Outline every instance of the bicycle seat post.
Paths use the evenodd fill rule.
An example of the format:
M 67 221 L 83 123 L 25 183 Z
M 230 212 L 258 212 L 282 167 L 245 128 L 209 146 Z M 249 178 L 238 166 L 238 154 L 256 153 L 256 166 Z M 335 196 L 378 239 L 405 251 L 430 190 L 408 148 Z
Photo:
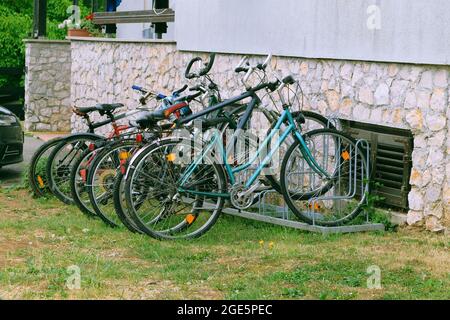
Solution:
M 85 114 L 81 117 L 83 117 L 87 124 L 89 129 L 89 132 L 92 133 L 96 130 L 95 129 L 91 120 L 88 114 Z

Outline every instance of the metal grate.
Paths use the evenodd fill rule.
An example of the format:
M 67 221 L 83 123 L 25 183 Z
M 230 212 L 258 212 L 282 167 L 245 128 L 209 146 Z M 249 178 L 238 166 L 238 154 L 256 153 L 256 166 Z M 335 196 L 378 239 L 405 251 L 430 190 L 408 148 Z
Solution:
M 408 194 L 411 189 L 409 182 L 412 165 L 413 135 L 409 130 L 395 128 L 346 120 L 341 120 L 342 128 L 354 138 L 367 140 L 370 144 L 372 161 L 371 172 L 372 181 L 379 183 L 379 187 L 372 191 L 385 199 L 381 203 L 387 206 L 408 210 Z

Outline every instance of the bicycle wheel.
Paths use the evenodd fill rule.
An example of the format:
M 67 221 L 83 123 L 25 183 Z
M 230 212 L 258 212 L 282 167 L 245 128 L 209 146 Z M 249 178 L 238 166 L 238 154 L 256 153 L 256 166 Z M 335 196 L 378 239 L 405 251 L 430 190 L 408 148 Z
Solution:
M 140 145 L 136 140 L 122 140 L 110 144 L 102 149 L 93 160 L 89 168 L 86 185 L 87 191 L 91 205 L 97 216 L 101 218 L 105 223 L 112 227 L 117 227 L 121 225 L 121 221 L 117 215 L 114 206 L 113 198 L 114 184 L 117 174 L 119 173 L 121 160 L 126 161 L 133 149 Z
M 289 148 L 283 160 L 280 174 L 283 196 L 291 211 L 300 219 L 308 223 L 326 226 L 340 225 L 356 217 L 362 210 L 366 200 L 369 185 L 364 181 L 367 168 L 365 156 L 361 148 L 357 148 L 355 140 L 339 131 L 328 129 L 321 129 L 309 132 L 304 135 L 304 139 L 308 148 L 316 162 L 329 174 L 329 178 L 323 177 L 315 172 L 308 164 L 298 140 Z
M 314 130 L 329 128 L 330 129 L 335 129 L 334 124 L 330 122 L 327 118 L 315 112 L 309 111 L 298 111 L 291 113 L 294 119 L 298 118 L 300 114 L 304 116 L 305 122 L 301 126 L 302 132 L 308 132 Z M 280 148 L 274 163 L 269 164 L 272 169 L 271 174 L 265 176 L 274 190 L 281 194 L 282 192 L 280 177 L 281 163 L 288 148 L 295 142 L 293 137 L 288 137 L 284 144 Z M 269 129 L 272 130 L 273 126 Z M 269 145 L 270 148 L 270 142 Z
M 48 141 L 39 147 L 33 155 L 30 165 L 28 169 L 28 180 L 34 196 L 38 197 L 42 197 L 49 191 L 48 184 L 48 180 L 46 174 L 46 167 L 49 156 L 55 147 L 61 143 L 64 138 L 56 138 Z
M 224 203 L 224 198 L 217 195 L 225 193 L 227 185 L 223 169 L 211 155 L 205 155 L 202 163 L 193 168 L 189 177 L 183 184 L 183 189 L 180 181 L 194 159 L 202 153 L 202 149 L 192 145 L 190 140 L 172 138 L 155 143 L 137 156 L 129 166 L 125 188 L 126 205 L 129 215 L 140 229 L 146 234 L 158 239 L 189 239 L 199 237 L 208 231 L 216 222 L 222 210 Z
M 88 170 L 94 159 L 98 155 L 102 148 L 98 148 L 94 150 L 88 150 L 76 160 L 73 166 L 70 176 L 70 184 L 71 194 L 75 204 L 83 213 L 91 217 L 97 216 L 96 215 L 95 211 L 90 202 L 87 185 Z
M 125 226 L 128 230 L 134 233 L 143 233 L 128 214 L 128 209 L 126 208 L 125 189 L 125 175 L 119 171 L 116 176 L 113 188 L 113 192 L 114 208 L 117 215 L 120 220 Z
M 69 204 L 75 204 L 71 194 L 70 181 L 70 175 L 74 164 L 78 158 L 88 149 L 90 144 L 96 141 L 105 139 L 104 137 L 93 134 L 76 134 L 63 139 L 61 143 L 55 147 L 49 157 L 46 168 L 46 173 L 49 183 L 49 188 L 56 197 L 64 203 Z

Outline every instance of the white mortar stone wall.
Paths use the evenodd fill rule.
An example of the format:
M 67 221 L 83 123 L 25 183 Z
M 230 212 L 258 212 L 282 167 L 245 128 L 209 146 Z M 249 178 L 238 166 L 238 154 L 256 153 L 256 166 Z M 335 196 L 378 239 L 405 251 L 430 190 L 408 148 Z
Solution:
M 70 73 L 71 61 L 70 41 L 65 41 L 26 40 L 26 64 L 27 70 L 25 80 L 25 128 L 29 131 L 51 131 L 70 132 L 70 127 L 71 102 L 70 91 L 70 85 L 71 77 Z
M 305 97 L 305 109 L 314 110 L 326 116 L 331 116 L 412 130 L 414 137 L 413 166 L 410 182 L 413 188 L 409 195 L 410 210 L 407 216 L 408 224 L 423 226 L 432 231 L 440 231 L 450 224 L 450 108 L 449 66 L 436 66 L 295 58 L 273 57 L 272 69 L 286 75 L 290 73 L 300 81 Z M 122 102 L 130 109 L 136 105 L 136 94 L 129 88 L 135 83 L 160 92 L 169 92 L 187 83 L 183 77 L 185 65 L 196 53 L 177 51 L 175 43 L 142 43 L 82 41 L 72 41 L 72 79 L 71 98 L 75 105 L 84 106 L 102 102 Z M 212 72 L 225 97 L 240 93 L 243 88 L 233 70 L 242 56 L 229 54 L 219 54 Z M 83 125 L 79 118 L 72 116 L 72 127 L 74 131 L 83 130 Z

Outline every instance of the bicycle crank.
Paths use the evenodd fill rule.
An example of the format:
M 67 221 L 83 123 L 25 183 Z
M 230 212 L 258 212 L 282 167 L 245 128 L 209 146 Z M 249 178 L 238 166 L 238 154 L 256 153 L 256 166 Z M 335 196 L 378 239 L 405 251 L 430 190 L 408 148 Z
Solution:
M 231 186 L 230 193 L 230 199 L 231 203 L 234 207 L 238 209 L 243 210 L 250 208 L 254 203 L 255 198 L 259 194 L 256 192 L 261 185 L 259 181 L 249 188 L 246 188 L 244 184 L 239 183 Z

